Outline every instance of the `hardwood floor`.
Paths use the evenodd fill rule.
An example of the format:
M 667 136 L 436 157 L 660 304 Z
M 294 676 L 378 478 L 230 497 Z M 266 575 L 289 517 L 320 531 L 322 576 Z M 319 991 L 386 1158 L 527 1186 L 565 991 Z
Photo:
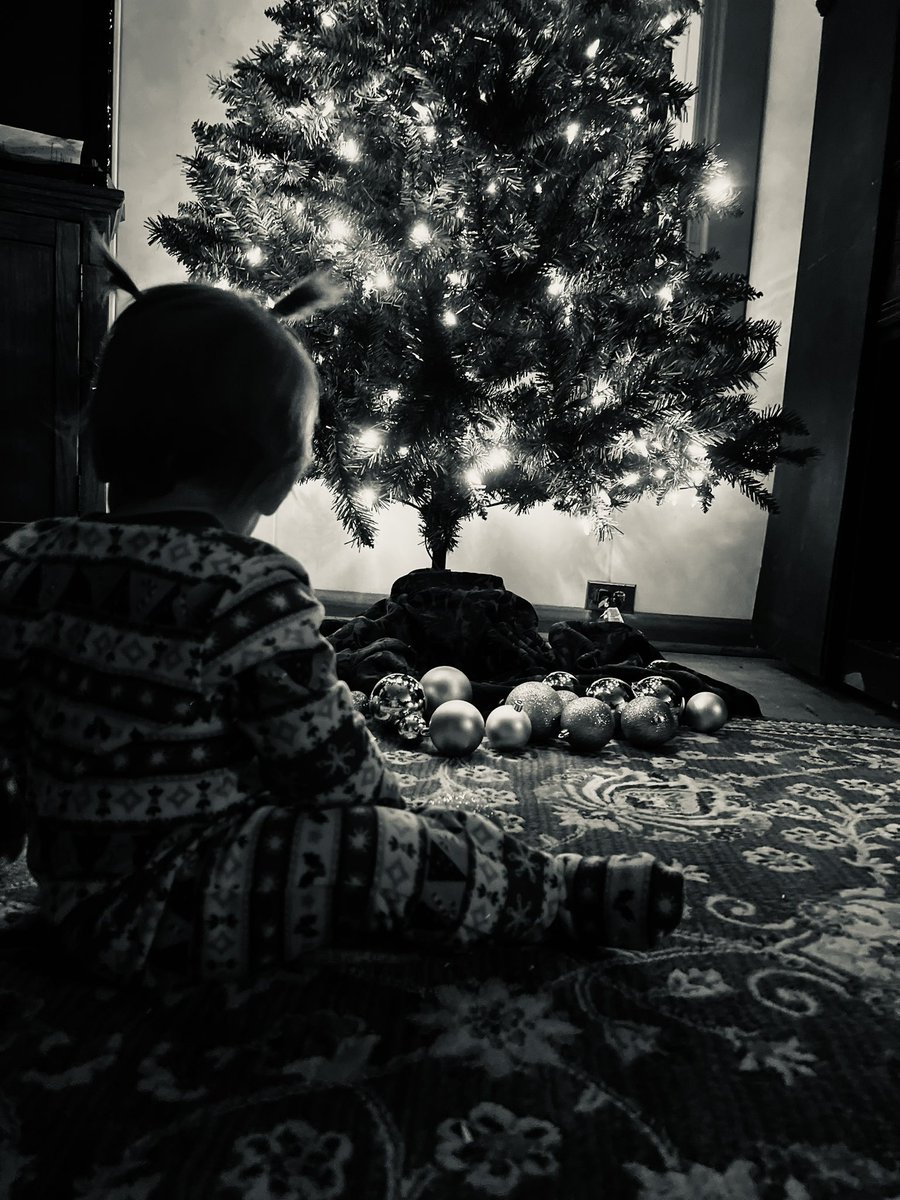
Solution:
M 756 697 L 765 718 L 776 720 L 900 728 L 900 712 L 875 704 L 850 688 L 838 689 L 822 686 L 808 680 L 779 660 L 757 657 L 743 657 L 721 654 L 683 652 L 680 648 L 659 646 L 666 658 L 743 689 Z

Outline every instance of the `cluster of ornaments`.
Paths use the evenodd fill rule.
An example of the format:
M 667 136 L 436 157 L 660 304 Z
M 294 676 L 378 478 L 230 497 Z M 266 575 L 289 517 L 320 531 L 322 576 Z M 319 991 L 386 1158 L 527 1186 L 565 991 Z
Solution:
M 579 697 L 577 677 L 563 671 L 552 672 L 542 680 L 516 684 L 502 704 L 491 711 L 485 719 L 472 701 L 472 683 L 462 671 L 449 665 L 431 669 L 418 680 L 409 674 L 391 673 L 378 681 L 367 699 L 363 692 L 354 692 L 354 701 L 360 710 L 392 728 L 400 738 L 415 743 L 428 734 L 439 753 L 450 757 L 470 754 L 485 738 L 495 750 L 519 750 L 528 745 L 562 741 L 580 753 L 600 750 L 615 736 L 641 748 L 654 748 L 671 740 L 681 726 L 708 733 L 722 727 L 728 719 L 727 707 L 718 693 L 699 691 L 686 701 L 677 683 L 663 675 L 651 675 L 631 684 L 614 677 L 603 677 L 591 683 Z M 664 659 L 651 667 L 664 666 Z

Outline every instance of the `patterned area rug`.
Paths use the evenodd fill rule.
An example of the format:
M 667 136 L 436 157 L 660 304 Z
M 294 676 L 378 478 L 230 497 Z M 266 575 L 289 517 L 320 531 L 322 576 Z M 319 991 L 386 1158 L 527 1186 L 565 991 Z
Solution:
M 507 758 L 483 749 L 461 763 L 394 746 L 389 752 L 414 801 L 477 808 L 541 846 L 602 853 L 646 849 L 684 866 L 690 904 L 679 932 L 653 953 L 601 952 L 589 959 L 541 949 L 488 949 L 452 956 L 370 950 L 329 952 L 248 987 L 213 985 L 163 993 L 121 992 L 70 976 L 14 930 L 32 899 L 23 870 L 8 871 L 0 902 L 7 933 L 0 933 L 0 1196 L 5 1200 L 144 1200 L 183 1197 L 231 1200 L 447 1200 L 454 1198 L 695 1200 L 886 1200 L 900 1193 L 900 730 L 736 720 L 712 736 L 685 731 L 656 753 L 614 743 L 595 757 L 542 748 Z

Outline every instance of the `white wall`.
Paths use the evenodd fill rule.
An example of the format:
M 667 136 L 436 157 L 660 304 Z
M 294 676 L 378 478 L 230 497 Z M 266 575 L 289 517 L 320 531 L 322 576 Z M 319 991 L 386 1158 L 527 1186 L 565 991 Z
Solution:
M 507 587 L 535 603 L 582 606 L 587 578 L 637 584 L 638 611 L 748 619 L 752 612 L 767 516 L 728 487 L 718 492 L 712 511 L 704 516 L 689 498 L 679 497 L 659 508 L 648 499 L 631 506 L 620 518 L 624 536 L 598 546 L 578 522 L 544 506 L 522 517 L 498 509 L 464 526 L 460 546 L 447 560 L 451 569 L 488 571 L 501 576 Z M 177 156 L 192 152 L 191 121 L 221 119 L 221 107 L 209 94 L 207 75 L 224 71 L 255 44 L 273 38 L 274 26 L 264 17 L 264 0 L 122 0 L 118 184 L 126 193 L 126 219 L 119 230 L 117 252 L 141 286 L 183 278 L 185 273 L 159 248 L 146 245 L 146 218 L 175 211 L 178 201 L 190 198 Z M 811 128 L 821 20 L 812 3 L 776 0 L 775 26 L 750 279 L 765 295 L 753 312 L 782 322 L 781 350 L 760 391 L 761 404 L 780 402 L 793 296 Z M 399 574 L 429 564 L 416 532 L 416 514 L 403 508 L 383 511 L 376 549 L 356 551 L 331 511 L 329 494 L 319 484 L 305 484 L 257 532 L 302 560 L 318 588 L 384 593 Z M 696 60 L 696 28 L 681 58 L 688 74 Z

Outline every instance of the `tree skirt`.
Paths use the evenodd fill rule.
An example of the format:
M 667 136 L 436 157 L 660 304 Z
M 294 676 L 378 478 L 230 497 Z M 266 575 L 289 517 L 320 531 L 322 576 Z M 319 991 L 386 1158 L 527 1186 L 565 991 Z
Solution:
M 122 991 L 73 977 L 15 930 L 33 897 L 22 867 L 8 871 L 0 904 L 7 932 L 0 935 L 0 1196 L 14 1200 L 148 1200 L 153 1197 L 332 1200 L 444 1198 L 794 1200 L 900 1196 L 897 1115 L 900 1110 L 900 730 L 735 720 L 713 735 L 685 732 L 656 753 L 615 742 L 593 757 L 548 747 L 505 758 L 483 748 L 461 763 L 394 746 L 388 750 L 413 802 L 476 808 L 542 847 L 601 853 L 648 849 L 686 871 L 688 908 L 679 931 L 652 953 L 600 952 L 585 958 L 545 949 L 489 948 L 451 955 L 369 949 L 320 952 L 298 969 L 243 986 L 214 984 L 160 992 Z

